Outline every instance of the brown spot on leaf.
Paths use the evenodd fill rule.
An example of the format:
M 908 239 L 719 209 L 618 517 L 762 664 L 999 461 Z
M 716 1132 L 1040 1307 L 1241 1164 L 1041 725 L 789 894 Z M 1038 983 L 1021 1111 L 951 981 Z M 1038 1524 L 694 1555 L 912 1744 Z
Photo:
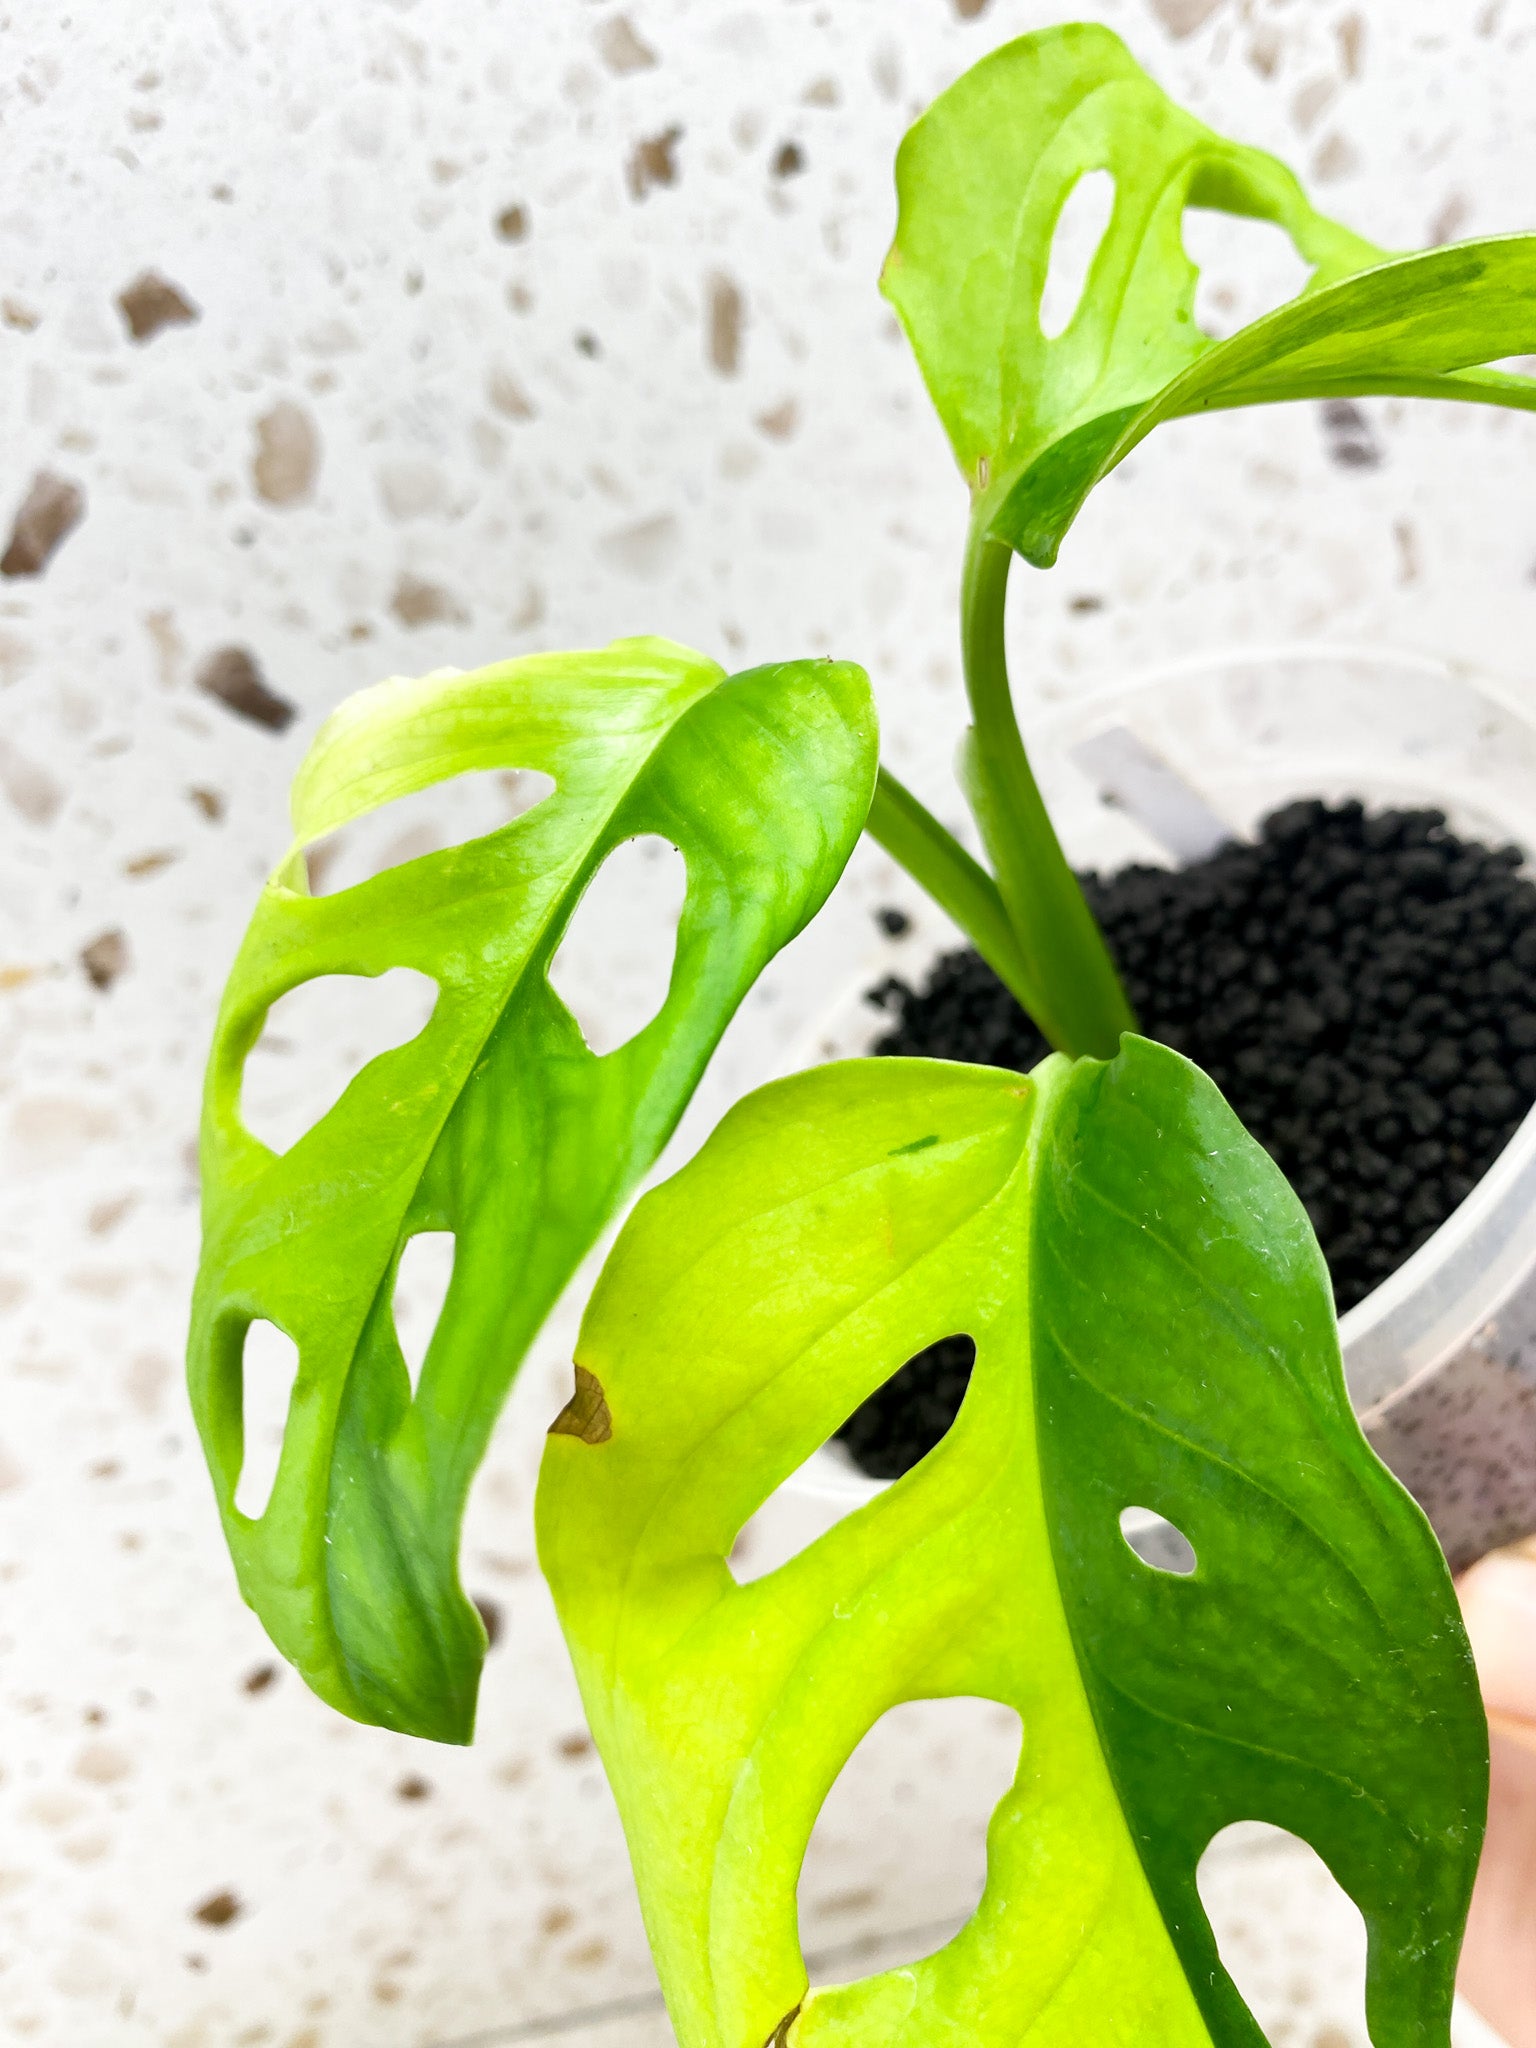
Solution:
M 296 717 L 296 707 L 269 688 L 253 656 L 244 647 L 229 646 L 213 651 L 196 669 L 196 686 L 240 716 L 273 731 L 282 732 Z
M 627 168 L 627 179 L 632 198 L 641 201 L 654 186 L 673 186 L 678 176 L 676 150 L 683 133 L 681 126 L 674 124 L 655 136 L 641 139 L 632 151 Z
M 400 623 L 409 628 L 440 622 L 466 622 L 467 614 L 457 600 L 444 587 L 404 570 L 398 578 L 390 602 L 390 610 Z
M 308 411 L 287 399 L 278 402 L 256 422 L 256 450 L 252 465 L 253 484 L 259 497 L 272 505 L 288 505 L 304 499 L 312 489 L 319 464 L 320 444 L 318 431 Z
M 773 176 L 782 179 L 800 174 L 806 167 L 806 159 L 802 147 L 794 140 L 786 140 L 776 151 L 770 165 Z
M 707 352 L 710 363 L 721 375 L 735 375 L 740 364 L 745 309 L 742 294 L 732 279 L 722 273 L 714 273 L 707 282 Z
M 428 1799 L 432 1794 L 433 1788 L 430 1782 L 419 1774 L 409 1774 L 401 1779 L 396 1786 L 395 1791 L 398 1798 L 407 1802 L 418 1802 Z
M 80 955 L 81 964 L 89 980 L 98 990 L 107 991 L 126 969 L 129 961 L 129 951 L 126 937 L 120 929 L 112 929 L 102 933 L 82 948 Z
M 611 71 L 621 76 L 656 67 L 657 58 L 653 50 L 644 42 L 626 16 L 621 14 L 611 18 L 597 30 L 595 39 L 600 56 Z
M 173 284 L 154 271 L 145 271 L 119 294 L 117 303 L 134 342 L 145 342 L 167 326 L 191 324 L 200 317 L 200 309 Z
M 6 551 L 0 559 L 0 574 L 10 578 L 39 575 L 68 534 L 81 522 L 86 506 L 85 494 L 76 484 L 45 470 L 35 476 L 27 494 L 17 512 Z
M 192 1910 L 192 1917 L 201 1924 L 216 1928 L 222 1928 L 232 1923 L 244 1910 L 238 1895 L 231 1890 L 223 1890 L 211 1895 Z
M 471 1595 L 471 1602 L 479 1615 L 486 1632 L 488 1649 L 494 1648 L 500 1639 L 502 1631 L 501 1609 L 499 1603 L 490 1597 L 482 1595 Z
M 549 1433 L 575 1436 L 582 1442 L 593 1445 L 609 1441 L 613 1435 L 611 1415 L 602 1387 L 596 1376 L 577 1362 L 574 1367 L 575 1390 L 572 1398 L 551 1425 Z
M 278 1680 L 279 1672 L 276 1664 L 268 1662 L 252 1668 L 242 1681 L 243 1689 L 250 1695 L 257 1695 L 269 1689 Z

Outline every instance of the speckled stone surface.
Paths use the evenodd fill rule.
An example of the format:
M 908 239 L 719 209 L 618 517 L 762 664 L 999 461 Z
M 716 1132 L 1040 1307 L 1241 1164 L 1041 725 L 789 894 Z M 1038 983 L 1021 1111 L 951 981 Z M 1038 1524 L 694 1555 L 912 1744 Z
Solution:
M 541 1339 L 488 1462 L 466 1531 L 467 1583 L 502 1613 L 475 1749 L 441 1753 L 337 1721 L 278 1668 L 233 1589 L 177 1378 L 197 1229 L 193 1159 L 199 1065 L 219 988 L 260 878 L 284 847 L 284 788 L 319 721 L 348 691 L 381 676 L 660 629 L 740 663 L 825 650 L 862 658 L 876 678 L 893 766 L 958 824 L 949 766 L 962 718 L 952 608 L 965 507 L 940 434 L 874 278 L 892 223 L 890 155 L 910 116 L 985 48 L 1073 9 L 1044 1 L 393 0 L 330 10 L 292 0 L 84 0 L 63 13 L 0 4 L 0 706 L 0 1587 L 0 2041 L 87 2048 L 430 2048 L 642 1996 L 652 1985 L 615 1819 L 532 1558 L 528 1506 L 541 1429 L 567 1392 L 572 1317 Z M 1021 574 L 1012 631 L 1027 707 L 1161 659 L 1292 637 L 1434 650 L 1531 686 L 1536 424 L 1514 416 L 1382 402 L 1345 435 L 1312 407 L 1179 424 L 1139 453 L 1090 508 L 1051 579 Z M 1326 204 L 1389 246 L 1532 223 L 1536 27 L 1510 0 L 1086 0 L 1195 108 L 1298 162 Z M 1001 1750 L 931 1730 L 876 1758 L 806 1916 L 808 1945 L 846 1944 L 963 1910 Z M 870 912 L 912 893 L 866 848 L 832 910 L 775 966 L 742 1013 L 672 1157 L 681 1159 L 729 1099 L 779 1064 L 839 989 L 900 963 Z M 1273 2038 L 1338 2048 L 1322 1987 L 1348 1974 L 1307 1894 L 1276 1881 L 1231 1941 L 1271 1958 Z M 1238 272 L 1235 234 L 1201 219 L 1205 316 L 1234 324 L 1292 276 L 1277 250 Z M 324 1101 L 378 1020 L 363 1016 L 265 1053 Z M 630 2016 L 564 2039 L 642 2044 L 649 2021 Z M 887 1815 L 904 1809 L 915 1858 L 888 1854 Z M 620 997 L 638 966 L 589 987 L 594 1010 Z M 609 934 L 643 929 L 620 901 Z

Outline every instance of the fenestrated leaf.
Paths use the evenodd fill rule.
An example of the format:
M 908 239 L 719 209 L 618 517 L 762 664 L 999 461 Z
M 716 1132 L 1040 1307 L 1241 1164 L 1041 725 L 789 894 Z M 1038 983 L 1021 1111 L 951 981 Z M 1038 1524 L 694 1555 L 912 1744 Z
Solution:
M 1360 1905 L 1370 1928 L 1370 2011 L 1375 2048 L 1445 2048 L 1456 1951 L 1480 1837 L 1486 1755 L 1476 1687 L 1446 1568 L 1422 1516 L 1364 1444 L 1346 1400 L 1325 1269 L 1295 1196 L 1204 1077 L 1171 1051 L 1128 1037 L 1114 1063 L 1048 1061 L 1033 1077 L 894 1059 L 819 1069 L 749 1097 L 684 1171 L 641 1203 L 617 1242 L 588 1311 L 578 1351 L 585 1404 L 602 1396 L 607 1433 L 550 1437 L 538 1499 L 541 1552 L 625 1824 L 647 1923 L 681 2048 L 935 2048 L 1071 2048 L 1112 2040 L 1181 2048 L 1255 2048 L 1263 2040 L 1220 1966 L 1193 1882 L 1209 1836 L 1239 1817 L 1273 1820 L 1310 1840 Z M 1026 1731 L 1018 1775 L 989 1827 L 987 1885 L 973 1920 L 938 1953 L 902 1969 L 810 1994 L 797 1940 L 796 1877 L 817 1813 L 843 1764 L 883 1712 L 908 1699 L 977 1694 L 1017 1709 Z M 959 1329 L 974 1336 L 978 1361 L 953 1430 L 917 1468 L 773 1573 L 738 1587 L 726 1563 L 737 1533 L 775 1487 L 915 1350 Z M 1153 1506 L 1191 1536 L 1199 1557 L 1191 1577 L 1152 1571 L 1120 1537 L 1127 1505 Z
M 1275 157 L 1219 136 L 1167 98 L 1109 29 L 1075 23 L 1019 38 L 981 61 L 937 100 L 905 137 L 896 166 L 901 215 L 882 285 L 902 319 L 987 531 L 1046 567 L 1091 488 L 1161 421 L 1194 412 L 1288 399 L 1390 392 L 1536 407 L 1536 380 L 1480 366 L 1536 349 L 1536 237 L 1496 238 L 1397 258 L 1314 210 L 1293 174 Z M 1196 267 L 1183 247 L 1183 216 L 1193 206 L 1270 221 L 1285 231 L 1314 273 L 1300 297 L 1218 343 L 1195 325 Z M 1039 311 L 1060 212 L 1082 176 L 1099 170 L 1114 176 L 1115 206 L 1075 314 L 1061 334 L 1046 338 Z
M 204 1245 L 188 1357 L 192 1396 L 242 1589 L 278 1645 L 320 1695 L 351 1716 L 446 1740 L 468 1740 L 486 1635 L 457 1578 L 461 1508 L 492 1423 L 534 1332 L 609 1216 L 660 1151 L 731 1014 L 767 960 L 813 916 L 841 871 L 865 818 L 875 775 L 876 727 L 863 671 L 835 662 L 786 663 L 727 678 L 715 663 L 665 641 L 645 640 L 381 685 L 349 701 L 322 730 L 294 785 L 295 845 L 265 889 L 225 993 L 210 1062 L 203 1121 Z M 238 1109 L 242 1067 L 273 1001 L 322 974 L 377 975 L 401 965 L 432 976 L 441 993 L 421 1035 L 369 1062 L 326 1115 L 280 1158 L 243 1128 Z M 615 845 L 646 832 L 669 838 L 685 855 L 688 883 L 669 991 L 659 1014 L 616 1052 L 597 1058 L 548 983 L 547 968 L 584 889 Z M 303 848 L 377 805 L 465 771 L 516 767 L 547 772 L 556 790 L 522 818 L 467 844 L 418 858 L 329 898 L 307 893 Z M 266 1513 L 254 1522 L 234 1507 L 242 1455 L 241 1350 L 253 1317 L 286 1331 L 301 1357 L 278 1472 Z M 454 1233 L 452 1279 L 414 1397 L 391 1317 L 395 1268 L 411 1235 Z

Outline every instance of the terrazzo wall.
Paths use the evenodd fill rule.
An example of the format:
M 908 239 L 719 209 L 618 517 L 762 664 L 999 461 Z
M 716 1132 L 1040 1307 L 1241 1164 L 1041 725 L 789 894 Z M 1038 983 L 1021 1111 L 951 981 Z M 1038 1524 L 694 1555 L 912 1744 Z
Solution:
M 347 692 L 380 676 L 661 630 L 741 666 L 784 653 L 848 654 L 875 675 L 892 764 L 957 824 L 948 766 L 962 718 L 952 614 L 964 495 L 875 277 L 893 220 L 890 156 L 911 116 L 984 49 L 1074 10 L 1047 0 L 569 0 L 96 0 L 29 8 L 0 3 L 0 999 L 0 2039 L 81 2048 L 412 2048 L 533 2038 L 544 2019 L 593 2014 L 581 2041 L 649 2041 L 651 1981 L 613 1813 L 531 1555 L 528 1507 L 541 1428 L 568 1388 L 569 1313 L 540 1342 L 489 1460 L 471 1514 L 465 1577 L 500 1620 L 474 1750 L 443 1752 L 340 1722 L 279 1667 L 234 1590 L 178 1379 L 196 1231 L 195 1133 L 200 1060 L 220 986 L 261 877 L 285 846 L 284 788 L 319 721 Z M 1093 503 L 1051 578 L 1018 577 L 1015 671 L 1037 705 L 1165 659 L 1298 640 L 1433 651 L 1536 692 L 1536 425 L 1516 416 L 1387 402 L 1228 417 L 1164 430 Z M 1536 223 L 1536 22 L 1511 0 L 1084 0 L 1197 112 L 1296 161 L 1326 207 L 1391 247 Z M 980 1830 L 1006 1734 L 930 1716 L 898 1728 L 830 1818 L 804 1891 L 807 1944 L 850 1973 L 892 1935 L 951 1922 L 979 1884 Z M 729 1098 L 789 1061 L 835 994 L 902 961 L 872 913 L 911 892 L 866 848 L 831 910 L 774 966 L 737 1021 L 672 1157 L 685 1153 Z M 1308 1943 L 1312 1894 L 1235 1873 L 1228 1917 L 1257 1958 L 1277 2042 L 1363 2044 L 1349 1930 Z M 321 1105 L 389 1022 L 364 1002 L 263 1049 L 274 1116 Z M 597 1020 L 648 971 L 650 879 L 638 868 L 589 946 L 572 1001 Z M 1203 316 L 1229 328 L 1289 286 L 1285 254 L 1261 228 L 1210 240 Z M 425 805 L 411 850 L 455 822 Z

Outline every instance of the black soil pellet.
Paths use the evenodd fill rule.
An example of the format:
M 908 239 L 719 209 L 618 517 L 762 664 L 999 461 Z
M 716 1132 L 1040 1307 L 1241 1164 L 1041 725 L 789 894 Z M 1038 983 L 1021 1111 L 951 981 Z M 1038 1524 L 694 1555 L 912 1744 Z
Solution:
M 1362 1299 L 1435 1231 L 1486 1172 L 1536 1098 L 1536 885 L 1519 873 L 1520 851 L 1466 842 L 1449 831 L 1439 810 L 1366 812 L 1359 802 L 1291 804 L 1265 820 L 1257 843 L 1232 843 L 1181 871 L 1142 866 L 1082 878 L 1144 1032 L 1184 1052 L 1210 1075 L 1295 1187 L 1318 1233 L 1341 1312 Z M 874 1051 L 962 1060 L 1029 1071 L 1049 1049 L 1016 1002 L 973 950 L 943 955 L 920 992 L 892 979 L 870 994 L 895 1020 Z M 910 1468 L 942 1435 L 957 1411 L 969 1373 L 969 1339 L 951 1337 L 908 1363 L 838 1432 L 866 1472 L 888 1478 Z

